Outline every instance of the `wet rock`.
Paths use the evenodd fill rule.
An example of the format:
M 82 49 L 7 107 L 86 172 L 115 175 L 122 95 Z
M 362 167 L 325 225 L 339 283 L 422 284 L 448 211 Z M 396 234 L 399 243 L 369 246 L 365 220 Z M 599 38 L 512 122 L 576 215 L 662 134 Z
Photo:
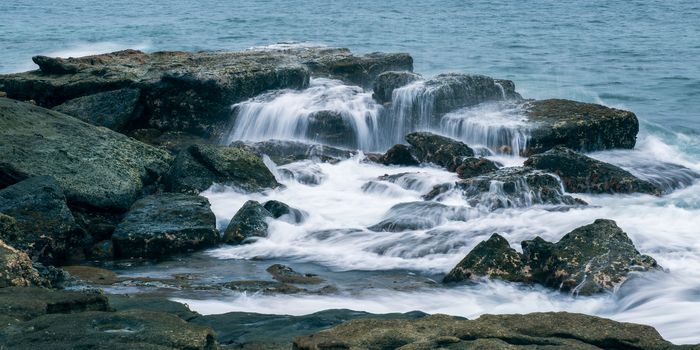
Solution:
M 83 290 L 79 291 L 57 290 L 33 287 L 9 287 L 7 288 L 0 288 L 0 314 L 5 315 L 23 321 L 29 320 L 38 317 L 42 315 L 60 313 L 67 314 L 73 314 L 88 311 L 107 311 L 109 307 L 107 299 L 100 291 L 94 290 Z
M 534 155 L 527 159 L 525 165 L 541 170 L 557 174 L 562 181 L 567 192 L 576 193 L 630 193 L 637 192 L 660 195 L 663 190 L 649 182 L 640 179 L 620 167 L 591 158 L 567 148 L 559 146 L 542 153 Z
M 189 147 L 178 154 L 172 167 L 168 173 L 164 181 L 167 191 L 197 194 L 207 189 L 215 183 L 233 186 L 248 191 L 257 191 L 266 188 L 279 186 L 273 175 L 259 156 L 241 147 L 233 147 L 197 144 Z
M 283 282 L 246 280 L 244 281 L 236 281 L 223 284 L 223 287 L 238 292 L 258 293 L 269 294 L 294 294 L 304 292 L 307 290 Z
M 307 160 L 306 161 L 302 161 L 286 164 L 277 168 L 277 171 L 282 178 L 295 181 L 303 184 L 312 186 L 321 184 L 326 178 L 326 176 L 320 166 L 313 161 Z
M 136 294 L 132 295 L 109 295 L 109 304 L 115 311 L 138 310 L 154 312 L 161 312 L 174 315 L 186 321 L 188 321 L 201 316 L 196 312 L 190 310 L 188 306 L 184 304 L 172 301 L 164 297 L 141 295 Z
M 681 349 L 685 346 L 676 346 L 664 340 L 655 329 L 649 326 L 618 322 L 593 316 L 560 312 L 556 312 L 519 315 L 484 315 L 475 320 L 443 315 L 434 315 L 412 320 L 388 320 L 366 319 L 350 321 L 330 329 L 309 335 L 298 336 L 294 340 L 294 349 L 304 350 L 333 349 L 431 349 L 437 348 L 456 349 L 499 349 L 508 350 L 542 348 L 563 350 L 568 349 L 636 349 L 640 350 Z
M 0 153 L 4 156 L 0 164 L 0 189 L 30 177 L 46 175 L 52 176 L 57 180 L 64 192 L 70 206 L 79 206 L 108 211 L 124 211 L 166 172 L 172 158 L 167 152 L 147 145 L 105 128 L 96 127 L 69 116 L 29 104 L 0 97 Z
M 356 319 L 374 318 L 379 319 L 418 319 L 427 315 L 417 311 L 401 314 L 372 314 L 364 312 L 341 309 L 335 310 L 326 310 L 304 316 L 277 315 L 237 312 L 214 315 L 201 316 L 191 321 L 193 323 L 212 327 L 216 332 L 220 343 L 232 348 L 255 349 L 292 349 L 292 339 L 297 336 L 307 335 L 312 332 L 316 332 Z
M 313 141 L 334 146 L 339 146 L 354 149 L 358 148 L 357 140 L 357 136 L 352 124 L 339 112 L 333 111 L 320 111 L 312 113 L 308 116 L 307 137 Z
M 103 240 L 96 243 L 92 245 L 88 254 L 91 259 L 102 260 L 108 260 L 114 258 L 114 247 L 112 242 L 110 238 L 110 240 Z
M 406 140 L 412 146 L 411 150 L 415 158 L 421 162 L 429 162 L 444 167 L 449 171 L 455 171 L 464 158 L 474 156 L 474 151 L 468 146 L 462 142 L 438 135 L 426 132 L 415 132 L 406 135 Z
M 160 147 L 165 149 L 176 155 L 190 146 L 197 144 L 215 144 L 214 140 L 209 140 L 202 137 L 187 133 L 178 131 L 170 131 L 162 132 L 156 129 L 151 128 L 149 129 L 137 129 L 128 133 L 129 136 L 140 141 L 151 145 Z
M 41 278 L 42 284 L 43 287 L 57 289 L 62 289 L 70 287 L 75 285 L 76 279 L 63 269 L 50 265 L 45 265 L 38 262 L 34 262 L 33 265 L 36 270 Z
M 271 200 L 264 203 L 263 207 L 270 212 L 273 218 L 278 219 L 283 218 L 281 219 L 287 218 L 289 222 L 294 223 L 300 223 L 304 221 L 306 214 L 299 209 L 293 208 L 286 204 L 282 202 L 274 200 Z
M 27 254 L 12 247 L 0 240 L 0 288 L 3 288 L 15 286 L 22 287 L 43 285 L 44 283 L 39 274 L 34 268 L 30 259 Z
M 304 274 L 294 271 L 291 267 L 279 264 L 275 264 L 268 267 L 266 271 L 272 275 L 274 279 L 278 281 L 283 283 L 300 284 L 318 284 L 324 281 L 323 279 L 313 274 Z
M 55 314 L 45 315 L 32 320 L 1 329 L 0 336 L 7 347 L 13 349 L 43 350 L 54 349 L 148 349 L 171 350 L 181 349 L 204 350 L 214 350 L 219 348 L 213 331 L 208 327 L 190 324 L 176 316 L 167 313 L 138 310 L 129 310 L 117 312 L 108 312 L 88 311 L 72 315 Z
M 522 255 L 510 247 L 506 239 L 495 233 L 488 240 L 480 242 L 473 250 L 444 277 L 443 282 L 457 282 L 467 280 L 475 280 L 481 277 L 496 278 L 513 282 L 520 282 L 529 280 L 530 278 L 528 271 L 522 261 Z
M 77 118 L 88 123 L 99 126 L 103 126 L 116 131 L 125 131 L 129 129 L 131 120 L 137 111 L 140 94 L 140 89 L 126 88 L 117 90 L 103 92 L 76 98 L 65 102 L 53 108 L 54 110 Z
M 414 157 L 411 151 L 411 148 L 405 145 L 397 144 L 388 150 L 376 160 L 379 163 L 386 165 L 416 166 L 420 164 Z
M 459 178 L 464 179 L 473 177 L 489 173 L 498 169 L 497 163 L 490 160 L 482 157 L 478 158 L 473 157 L 469 157 L 464 159 L 458 167 L 457 165 L 456 171 Z
M 171 254 L 201 249 L 217 244 L 219 240 L 219 235 L 216 229 L 216 219 L 210 208 L 210 204 L 206 198 L 199 196 L 167 193 L 144 197 L 136 202 L 117 227 L 112 237 L 115 257 L 134 257 L 161 258 Z
M 395 89 L 399 88 L 421 79 L 422 77 L 418 74 L 406 71 L 391 71 L 389 72 L 385 72 L 379 75 L 374 83 L 373 92 L 373 98 L 381 103 L 391 102 L 392 94 Z
M 384 216 L 382 221 L 367 228 L 370 230 L 378 232 L 399 232 L 411 230 L 423 230 L 435 227 L 449 220 L 458 220 L 462 221 L 466 220 L 466 213 L 458 208 L 451 207 L 443 204 L 431 201 L 425 201 L 421 202 L 416 202 L 400 203 L 392 206 Z
M 122 280 L 117 275 L 115 272 L 102 268 L 91 266 L 73 265 L 71 266 L 64 266 L 62 269 L 67 272 L 72 276 L 84 282 L 96 285 L 112 285 Z
M 639 127 L 638 121 L 634 113 L 628 111 L 605 107 L 601 105 L 558 99 L 531 101 L 525 104 L 527 118 L 536 126 L 531 130 L 531 137 L 528 141 L 527 148 L 524 152 L 525 156 L 540 153 L 559 145 L 578 151 L 586 152 L 618 148 L 629 149 L 634 148 Z
M 268 228 L 267 220 L 273 218 L 273 214 L 266 209 L 257 201 L 249 200 L 241 207 L 231 220 L 226 229 L 223 238 L 223 242 L 230 244 L 242 244 L 247 238 L 254 237 L 266 237 Z
M 8 235 L 0 233 L 0 238 L 17 248 L 25 251 L 34 259 L 42 262 L 59 263 L 67 260 L 77 249 L 79 257 L 85 234 L 77 225 L 74 218 L 66 203 L 66 199 L 58 182 L 52 176 L 38 176 L 19 182 L 0 191 L 0 212 L 12 217 L 15 222 L 16 231 Z
M 231 144 L 231 146 L 238 147 L 242 147 L 260 156 L 267 155 L 274 162 L 278 165 L 282 165 L 304 160 L 315 160 L 332 163 L 349 158 L 355 155 L 355 152 L 349 150 L 318 144 L 313 144 L 295 141 L 269 140 L 270 141 L 252 142 L 246 142 L 238 141 Z

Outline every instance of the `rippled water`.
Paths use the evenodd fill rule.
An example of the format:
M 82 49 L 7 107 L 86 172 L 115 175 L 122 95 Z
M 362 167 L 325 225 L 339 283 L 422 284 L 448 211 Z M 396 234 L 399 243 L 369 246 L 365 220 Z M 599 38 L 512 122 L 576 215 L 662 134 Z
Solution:
M 238 295 L 232 299 L 188 300 L 189 305 L 202 312 L 244 311 L 303 314 L 329 308 L 349 308 L 378 312 L 419 310 L 473 316 L 483 313 L 569 310 L 653 325 L 667 338 L 678 343 L 700 342 L 700 192 L 700 184 L 686 179 L 678 164 L 700 172 L 700 4 L 696 1 L 539 1 L 517 2 L 487 1 L 354 1 L 351 7 L 345 2 L 311 1 L 169 1 L 167 7 L 158 1 L 117 0 L 107 4 L 84 0 L 56 1 L 9 0 L 0 2 L 0 73 L 32 69 L 31 55 L 77 56 L 133 47 L 144 50 L 235 50 L 285 41 L 296 41 L 348 47 L 356 52 L 403 51 L 413 54 L 416 71 L 426 76 L 452 71 L 483 74 L 515 81 L 517 91 L 527 98 L 559 97 L 601 103 L 634 111 L 641 120 L 641 130 L 635 150 L 597 152 L 591 156 L 623 166 L 635 174 L 668 187 L 670 193 L 658 198 L 646 195 L 578 196 L 592 205 L 558 212 L 541 206 L 493 211 L 468 207 L 456 197 L 444 200 L 445 207 L 412 208 L 433 219 L 428 228 L 398 232 L 373 232 L 366 228 L 401 212 L 392 206 L 421 201 L 421 194 L 436 184 L 456 180 L 454 174 L 430 167 L 400 168 L 365 164 L 359 157 L 334 164 L 299 164 L 286 166 L 291 171 L 304 171 L 321 181 L 316 185 L 303 184 L 288 178 L 280 178 L 287 188 L 262 194 L 240 194 L 231 189 L 206 191 L 222 229 L 246 199 L 277 199 L 310 213 L 302 225 L 272 221 L 269 237 L 248 245 L 216 249 L 206 253 L 213 259 L 271 259 L 292 264 L 306 264 L 344 275 L 337 283 L 351 286 L 366 278 L 384 280 L 377 288 L 352 287 L 328 296 L 284 296 Z M 407 291 L 387 287 L 397 275 L 440 278 L 480 241 L 499 231 L 517 248 L 520 241 L 538 235 L 554 241 L 572 229 L 598 218 L 614 219 L 625 230 L 642 253 L 654 256 L 669 273 L 646 275 L 613 294 L 579 299 L 540 288 L 495 282 L 448 288 L 418 283 Z M 299 92 L 277 92 L 238 104 L 239 126 L 227 139 L 306 138 L 297 132 L 310 111 L 330 108 L 342 111 L 344 119 L 354 122 L 359 149 L 378 150 L 397 140 L 399 133 L 388 134 L 371 120 L 382 119 L 382 109 L 371 101 L 369 93 L 333 81 L 317 80 L 310 90 Z M 524 159 L 511 155 L 528 141 L 519 111 L 492 103 L 447 114 L 431 129 L 481 147 L 493 159 L 508 165 L 520 165 Z M 409 181 L 368 185 L 379 175 L 416 172 Z M 313 97 L 332 93 L 333 98 L 321 101 Z M 507 144 L 512 151 L 498 153 Z

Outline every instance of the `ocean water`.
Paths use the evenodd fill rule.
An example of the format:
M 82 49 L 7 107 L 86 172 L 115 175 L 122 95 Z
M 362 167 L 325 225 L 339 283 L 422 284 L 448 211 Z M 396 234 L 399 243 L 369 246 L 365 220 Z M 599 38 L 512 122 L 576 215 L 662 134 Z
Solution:
M 431 167 L 388 167 L 362 162 L 363 154 L 336 164 L 307 162 L 281 166 L 267 162 L 286 188 L 255 194 L 240 193 L 236 189 L 216 187 L 205 191 L 222 229 L 246 200 L 280 200 L 309 214 L 301 225 L 278 220 L 270 223 L 269 236 L 251 244 L 208 250 L 204 256 L 223 265 L 247 261 L 273 261 L 311 269 L 335 283 L 340 291 L 327 295 L 270 295 L 244 294 L 222 297 L 188 295 L 182 299 L 202 313 L 234 311 L 304 314 L 330 308 L 347 308 L 377 312 L 421 310 L 473 317 L 481 314 L 560 310 L 586 313 L 655 326 L 665 338 L 677 343 L 700 343 L 700 183 L 687 174 L 700 171 L 700 4 L 696 1 L 530 1 L 526 2 L 462 1 L 352 1 L 212 1 L 113 1 L 106 5 L 89 1 L 39 1 L 11 0 L 0 2 L 0 73 L 33 69 L 31 55 L 77 56 L 129 48 L 148 50 L 238 50 L 284 42 L 348 47 L 356 52 L 403 51 L 414 55 L 415 71 L 427 77 L 444 72 L 478 73 L 515 81 L 517 91 L 527 98 L 568 98 L 628 109 L 638 115 L 642 126 L 635 150 L 595 152 L 593 157 L 619 165 L 641 177 L 661 184 L 669 190 L 664 196 L 632 195 L 576 195 L 591 204 L 562 211 L 536 204 L 496 211 L 470 207 L 456 196 L 447 197 L 439 206 L 426 206 L 420 196 L 435 185 L 456 180 L 455 174 Z M 520 241 L 539 235 L 551 241 L 598 218 L 612 218 L 627 232 L 639 250 L 656 258 L 667 272 L 642 275 L 613 293 L 591 297 L 576 297 L 537 287 L 497 282 L 451 287 L 426 282 L 447 272 L 480 241 L 499 231 L 518 250 Z M 371 93 L 330 79 L 315 79 L 306 91 L 278 91 L 235 105 L 234 129 L 221 143 L 237 140 L 308 139 L 302 130 L 311 111 L 332 108 L 353 124 L 356 147 L 364 151 L 384 150 L 403 136 L 404 126 L 383 127 L 381 120 L 388 112 L 371 100 Z M 490 103 L 450 113 L 428 129 L 463 140 L 504 165 L 520 165 L 525 160 L 513 152 L 500 152 L 499 144 L 516 151 L 527 143 L 528 131 L 521 112 L 507 103 Z M 398 204 L 429 220 L 430 228 L 397 232 L 373 232 L 366 228 L 385 219 L 406 219 Z M 410 178 L 394 183 L 377 183 L 377 176 L 411 172 Z M 281 175 L 280 168 L 316 179 L 318 184 L 302 183 Z M 413 281 L 397 289 L 390 286 L 401 277 Z M 364 279 L 379 281 L 372 288 L 357 282 Z M 405 89 L 406 97 L 416 96 L 416 90 Z

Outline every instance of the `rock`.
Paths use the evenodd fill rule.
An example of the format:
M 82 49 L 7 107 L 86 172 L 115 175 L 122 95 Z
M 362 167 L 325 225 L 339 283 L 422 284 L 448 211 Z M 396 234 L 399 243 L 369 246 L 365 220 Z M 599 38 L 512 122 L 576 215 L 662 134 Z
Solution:
M 0 240 L 0 288 L 3 288 L 15 286 L 19 287 L 40 286 L 44 284 L 38 272 L 34 268 L 30 259 L 27 254 L 12 247 Z
M 170 131 L 162 132 L 157 129 L 148 128 L 146 129 L 137 129 L 130 132 L 127 134 L 131 137 L 145 143 L 167 149 L 167 150 L 176 155 L 185 149 L 196 144 L 216 144 L 210 140 L 209 140 L 202 137 L 178 131 Z
M 340 112 L 323 110 L 325 111 L 314 112 L 308 116 L 307 138 L 313 141 L 334 146 L 347 147 L 345 148 L 356 149 L 358 146 L 357 134 L 353 126 Z
M 66 203 L 66 198 L 58 182 L 52 176 L 39 176 L 30 178 L 0 190 L 0 212 L 12 217 L 16 223 L 17 231 L 11 235 L 4 235 L 0 232 L 0 238 L 18 248 L 26 251 L 33 259 L 50 263 L 60 263 L 72 256 L 71 252 L 78 251 L 77 255 L 80 257 L 85 233 L 78 227 L 72 214 Z
M 381 103 L 391 102 L 392 98 L 392 94 L 395 89 L 399 88 L 421 79 L 423 78 L 418 74 L 406 71 L 390 71 L 382 73 L 378 76 L 374 84 L 373 91 L 373 98 Z
M 59 290 L 55 290 L 33 287 L 10 287 L 6 288 L 0 288 L 0 314 L 8 316 L 23 321 L 29 320 L 43 315 L 56 313 L 73 314 L 88 311 L 107 311 L 109 307 L 107 298 L 100 291 L 94 290 L 83 290 L 77 291 Z
M 406 135 L 406 140 L 412 147 L 412 152 L 415 158 L 421 162 L 429 162 L 444 167 L 450 171 L 455 171 L 464 158 L 474 156 L 474 152 L 470 147 L 463 143 L 446 137 L 425 132 L 415 132 Z
M 112 285 L 122 280 L 117 275 L 115 272 L 101 268 L 92 266 L 76 265 L 64 266 L 63 270 L 67 272 L 73 277 L 81 280 L 81 281 L 96 285 Z
M 464 179 L 486 174 L 498 169 L 497 163 L 482 157 L 477 158 L 473 157 L 469 157 L 464 159 L 458 167 L 457 165 L 456 171 L 459 178 Z
M 271 200 L 264 203 L 263 207 L 270 212 L 273 218 L 277 219 L 284 218 L 288 218 L 288 221 L 292 223 L 300 223 L 305 220 L 306 214 L 299 209 L 293 208 L 282 202 Z
M 320 165 L 311 160 L 307 160 L 286 164 L 278 167 L 277 171 L 280 177 L 287 180 L 293 180 L 302 184 L 313 186 L 321 184 L 326 179 L 326 175 Z
M 268 267 L 266 271 L 272 275 L 274 279 L 278 281 L 283 283 L 300 284 L 318 284 L 324 281 L 324 280 L 316 275 L 312 274 L 304 274 L 294 271 L 291 267 L 279 264 L 275 264 Z
M 385 152 L 382 156 L 377 159 L 377 162 L 386 165 L 416 166 L 420 164 L 413 156 L 410 147 L 401 144 L 397 144 Z
M 137 111 L 140 94 L 140 89 L 126 88 L 117 90 L 103 92 L 76 98 L 65 102 L 53 108 L 54 110 L 77 118 L 88 123 L 99 126 L 103 126 L 116 131 L 125 131 L 129 129 L 131 120 Z
M 257 201 L 249 200 L 241 207 L 231 220 L 226 229 L 223 238 L 223 242 L 230 244 L 242 244 L 247 238 L 254 237 L 266 237 L 268 226 L 267 222 L 268 218 L 273 218 L 273 214 L 266 209 Z
M 567 147 L 577 151 L 587 152 L 618 148 L 627 149 L 634 148 L 639 127 L 638 121 L 634 113 L 628 111 L 605 107 L 601 105 L 558 99 L 531 101 L 525 104 L 526 115 L 535 127 L 530 131 L 531 136 L 523 153 L 529 155 L 540 153 L 559 145 Z
M 511 167 L 499 169 L 483 175 L 458 181 L 454 186 L 437 185 L 435 190 L 425 196 L 424 199 L 441 199 L 444 192 L 454 189 L 461 192 L 467 203 L 473 207 L 480 207 L 492 210 L 515 207 L 527 207 L 540 204 L 553 205 L 583 205 L 587 203 L 563 193 L 559 179 L 555 176 L 525 167 Z
M 144 197 L 137 201 L 131 208 L 122 221 L 117 227 L 112 237 L 115 257 L 132 257 L 161 258 L 171 254 L 180 253 L 206 248 L 219 243 L 219 236 L 216 226 L 216 219 L 210 208 L 210 204 L 205 197 L 181 194 L 166 193 Z
M 236 141 L 230 145 L 234 147 L 242 147 L 260 156 L 267 155 L 274 162 L 278 165 L 282 165 L 304 160 L 315 160 L 334 163 L 341 160 L 347 159 L 355 155 L 354 151 L 336 148 L 329 146 L 317 144 L 312 144 L 294 141 L 270 140 L 259 142 L 248 142 Z
M 513 282 L 521 282 L 530 280 L 529 273 L 522 261 L 522 255 L 510 247 L 506 239 L 495 233 L 487 240 L 481 242 L 443 278 L 444 283 L 464 281 L 465 280 L 475 280 L 481 277 L 496 278 Z
M 0 163 L 0 189 L 30 177 L 46 175 L 54 176 L 63 190 L 69 205 L 109 211 L 124 211 L 166 172 L 172 157 L 165 151 L 149 146 L 105 128 L 96 127 L 66 115 L 29 104 L 0 97 L 0 154 L 4 155 Z
M 657 195 L 662 194 L 662 189 L 649 182 L 639 179 L 627 171 L 614 165 L 591 158 L 564 147 L 558 146 L 543 153 L 530 156 L 525 163 L 525 165 L 541 170 L 557 174 L 563 182 L 566 191 L 572 193 L 631 193 L 638 192 Z
M 197 312 L 191 311 L 187 305 L 170 300 L 164 297 L 152 296 L 148 296 L 137 294 L 131 295 L 109 295 L 109 304 L 115 311 L 138 310 L 157 312 L 162 312 L 174 315 L 186 321 L 189 321 L 201 316 Z
M 291 349 L 293 338 L 326 329 L 354 319 L 376 318 L 381 319 L 414 319 L 425 317 L 424 313 L 416 311 L 402 314 L 372 314 L 364 312 L 341 309 L 335 310 L 326 310 L 303 316 L 277 315 L 237 312 L 203 316 L 193 319 L 191 323 L 209 326 L 214 329 L 220 342 L 232 348 L 253 349 Z
M 103 240 L 96 243 L 92 245 L 88 254 L 91 259 L 102 260 L 108 260 L 113 259 L 114 255 L 114 246 L 111 240 Z
M 167 313 L 138 310 L 126 310 L 128 311 L 109 312 L 88 311 L 72 315 L 55 314 L 45 315 L 32 320 L 1 329 L 0 336 L 7 348 L 21 350 L 78 349 L 125 350 L 129 349 L 170 350 L 182 349 L 195 350 L 214 350 L 219 349 L 214 333 L 209 327 L 190 324 L 176 316 Z
M 61 268 L 56 267 L 51 265 L 45 265 L 38 262 L 34 262 L 33 265 L 36 270 L 39 274 L 42 281 L 42 286 L 48 288 L 59 289 L 63 289 L 75 285 L 76 279 L 67 272 Z
M 462 221 L 466 220 L 466 213 L 458 208 L 452 207 L 433 201 L 420 201 L 416 202 L 399 203 L 391 207 L 388 212 L 384 214 L 382 221 L 367 228 L 376 232 L 400 232 L 410 230 L 423 230 L 432 228 L 446 222 L 447 220 Z
M 283 282 L 267 281 L 243 280 L 245 281 L 237 281 L 225 283 L 222 286 L 228 289 L 239 292 L 273 294 L 294 294 L 304 292 L 307 290 Z
M 167 191 L 197 194 L 207 189 L 215 183 L 233 186 L 248 191 L 258 191 L 262 189 L 275 187 L 279 185 L 270 171 L 259 156 L 241 147 L 233 147 L 198 144 L 189 147 L 178 154 L 172 167 L 164 180 Z
M 365 319 L 349 321 L 333 328 L 308 335 L 299 336 L 294 339 L 294 349 L 303 350 L 336 349 L 459 349 L 496 349 L 509 350 L 542 348 L 563 350 L 568 349 L 584 350 L 605 349 L 630 349 L 645 350 L 682 349 L 686 346 L 676 346 L 664 340 L 655 329 L 649 326 L 618 322 L 593 316 L 561 312 L 549 312 L 520 315 L 484 315 L 475 320 L 471 320 L 439 314 L 412 320 L 389 320 Z

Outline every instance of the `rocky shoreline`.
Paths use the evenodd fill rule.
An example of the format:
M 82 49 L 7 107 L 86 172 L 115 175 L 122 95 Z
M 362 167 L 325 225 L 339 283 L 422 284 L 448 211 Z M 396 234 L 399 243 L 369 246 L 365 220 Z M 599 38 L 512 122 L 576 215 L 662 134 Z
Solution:
M 545 204 L 564 211 L 589 205 L 576 194 L 645 194 L 660 197 L 699 178 L 691 169 L 682 168 L 685 177 L 664 185 L 584 154 L 595 151 L 634 148 L 640 123 L 632 112 L 568 100 L 525 100 L 516 92 L 514 82 L 479 75 L 443 74 L 427 79 L 413 72 L 413 58 L 404 53 L 354 55 L 347 50 L 322 47 L 236 52 L 143 52 L 132 50 L 78 58 L 33 57 L 40 70 L 0 76 L 0 134 L 0 311 L 0 349 L 207 349 L 230 348 L 265 349 L 413 349 L 453 348 L 498 349 L 538 348 L 557 349 L 700 349 L 696 346 L 676 346 L 664 340 L 653 328 L 573 313 L 535 313 L 523 315 L 486 315 L 474 320 L 418 312 L 378 315 L 346 310 L 330 310 L 306 316 L 292 316 L 237 313 L 203 316 L 161 296 L 108 295 L 99 290 L 125 281 L 114 273 L 94 266 L 109 266 L 116 261 L 160 261 L 214 247 L 248 244 L 268 235 L 268 227 L 278 221 L 296 225 L 308 219 L 306 211 L 275 200 L 261 202 L 250 200 L 223 223 L 215 214 L 202 191 L 225 185 L 245 194 L 284 189 L 281 178 L 312 186 L 324 181 L 313 169 L 315 163 L 335 163 L 360 156 L 366 164 L 439 168 L 455 174 L 455 181 L 438 184 L 421 195 L 424 201 L 395 204 L 380 222 L 362 229 L 378 234 L 435 228 L 440 220 L 467 221 L 469 216 L 444 203 L 459 197 L 465 208 L 487 212 Z M 575 229 L 554 243 L 535 236 L 522 242 L 522 254 L 496 233 L 477 245 L 442 280 L 447 285 L 495 279 L 524 284 L 537 284 L 582 297 L 612 292 L 640 273 L 665 273 L 652 257 L 640 253 L 625 232 L 613 221 L 604 218 Z M 312 135 L 316 143 L 282 140 L 221 142 L 232 127 L 232 105 L 271 91 L 305 90 L 313 78 L 332 78 L 371 92 L 377 104 L 404 117 L 405 141 L 377 154 L 356 149 L 359 130 L 336 110 L 310 113 L 305 135 Z M 499 153 L 527 157 L 522 166 L 504 166 L 479 149 L 458 140 L 423 130 L 453 111 L 486 103 L 501 103 L 522 109 L 530 139 L 520 150 L 505 142 L 490 145 Z M 230 280 L 213 287 L 178 282 L 181 289 L 221 289 L 242 293 L 326 295 L 338 292 L 337 287 L 312 273 L 297 272 L 285 265 L 273 264 L 259 280 Z M 381 176 L 362 186 L 367 191 L 397 186 L 411 187 L 415 172 Z M 159 282 L 145 278 L 138 283 Z

